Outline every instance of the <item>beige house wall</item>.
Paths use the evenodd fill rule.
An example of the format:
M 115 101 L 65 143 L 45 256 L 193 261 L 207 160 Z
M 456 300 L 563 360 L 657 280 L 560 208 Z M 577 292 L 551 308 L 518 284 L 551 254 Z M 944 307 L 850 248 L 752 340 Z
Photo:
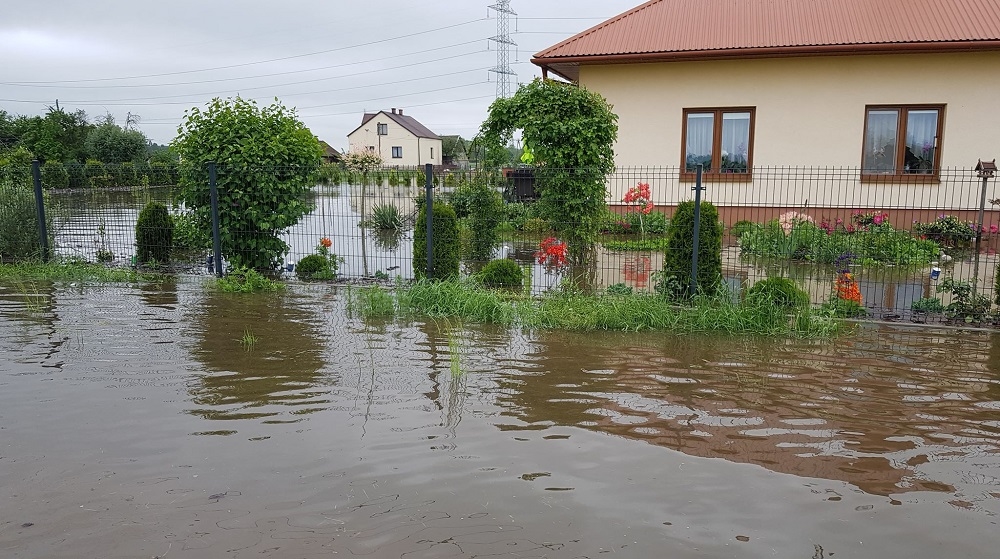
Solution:
M 619 117 L 619 138 L 615 148 L 618 167 L 659 166 L 678 168 L 682 163 L 681 133 L 683 108 L 755 106 L 753 167 L 815 167 L 839 169 L 834 182 L 789 176 L 790 172 L 755 173 L 753 183 L 719 185 L 712 197 L 717 203 L 747 203 L 747 189 L 752 189 L 757 204 L 798 207 L 806 200 L 811 205 L 868 205 L 874 207 L 914 207 L 943 204 L 959 207 L 978 207 L 978 190 L 966 188 L 968 176 L 961 176 L 961 185 L 951 185 L 951 176 L 943 172 L 941 184 L 871 185 L 859 183 L 866 104 L 945 104 L 944 127 L 941 136 L 941 167 L 970 170 L 979 158 L 991 159 L 1000 155 L 1000 53 L 969 53 L 847 56 L 581 66 L 580 84 L 605 96 Z M 657 201 L 666 204 L 690 197 L 690 188 L 677 182 L 676 172 L 651 181 Z M 612 178 L 610 197 L 616 201 L 638 177 Z M 780 188 L 767 187 L 780 181 Z
M 373 118 L 363 126 L 348 136 L 351 150 L 374 147 L 375 151 L 380 152 L 385 166 L 417 166 L 429 163 L 436 165 L 441 165 L 441 149 L 442 143 L 441 139 L 419 138 L 385 115 L 380 113 Z M 380 137 L 377 133 L 377 127 L 379 123 L 387 125 L 387 134 Z M 392 147 L 402 147 L 402 158 L 396 158 L 392 157 Z

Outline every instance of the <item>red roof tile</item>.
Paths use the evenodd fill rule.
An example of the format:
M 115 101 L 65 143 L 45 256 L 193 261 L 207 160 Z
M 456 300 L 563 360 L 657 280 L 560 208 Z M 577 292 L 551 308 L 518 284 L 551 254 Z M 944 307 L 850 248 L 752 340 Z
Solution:
M 652 0 L 542 51 L 532 61 L 541 66 L 603 62 L 710 59 L 717 58 L 917 51 L 926 52 L 973 49 L 1000 49 L 1000 0 Z

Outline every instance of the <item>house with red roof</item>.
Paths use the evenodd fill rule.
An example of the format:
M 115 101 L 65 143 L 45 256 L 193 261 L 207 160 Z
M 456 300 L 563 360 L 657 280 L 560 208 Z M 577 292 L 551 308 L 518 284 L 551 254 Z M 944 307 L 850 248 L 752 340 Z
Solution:
M 440 165 L 442 161 L 442 142 L 441 138 L 414 118 L 403 113 L 403 109 L 392 108 L 390 112 L 364 113 L 360 126 L 347 135 L 351 150 L 367 149 L 381 154 L 385 166 L 419 166 L 428 163 Z
M 621 166 L 664 166 L 676 169 L 674 184 L 693 181 L 699 164 L 714 199 L 723 203 L 745 203 L 747 189 L 759 193 L 759 204 L 790 207 L 844 205 L 844 191 L 852 188 L 851 199 L 876 207 L 945 206 L 978 207 L 978 188 L 950 184 L 949 168 L 967 170 L 1000 154 L 1000 0 L 666 0 L 651 0 L 537 53 L 532 60 L 547 77 L 561 77 L 604 95 L 620 119 L 615 161 Z M 837 169 L 837 182 L 783 181 L 779 187 L 767 188 L 770 170 L 790 167 L 807 176 L 805 169 Z M 674 187 L 680 197 L 690 189 Z M 711 183 L 726 183 L 712 191 Z

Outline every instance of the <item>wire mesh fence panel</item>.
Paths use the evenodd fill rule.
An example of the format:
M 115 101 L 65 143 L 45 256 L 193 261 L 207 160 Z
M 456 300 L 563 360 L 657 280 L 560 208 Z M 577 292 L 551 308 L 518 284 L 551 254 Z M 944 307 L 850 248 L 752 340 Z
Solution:
M 970 170 L 944 169 L 934 174 L 876 175 L 849 168 L 776 167 L 703 175 L 701 197 L 718 209 L 718 223 L 701 222 L 701 235 L 721 234 L 721 266 L 724 283 L 738 296 L 760 279 L 791 277 L 817 306 L 840 295 L 839 287 L 848 273 L 864 307 L 881 317 L 908 317 L 928 299 L 939 297 L 943 306 L 994 299 L 1000 219 L 992 184 Z M 662 280 L 671 221 L 679 204 L 694 198 L 694 174 L 678 167 L 619 167 L 607 175 L 586 169 L 516 168 L 493 173 L 435 168 L 431 176 L 431 196 L 449 227 L 431 230 L 432 252 L 439 266 L 451 266 L 451 254 L 457 255 L 459 275 L 476 275 L 493 259 L 514 260 L 528 289 L 537 294 L 570 280 L 581 289 L 652 292 Z M 320 286 L 334 278 L 413 279 L 427 274 L 427 230 L 419 215 L 427 197 L 425 169 L 392 167 L 349 171 L 335 164 L 320 169 L 258 168 L 237 180 L 231 170 L 219 166 L 217 179 L 223 258 L 226 265 L 249 264 Z M 163 183 L 177 183 L 184 169 L 158 164 L 143 167 L 91 165 L 41 168 L 55 255 L 119 265 L 171 262 L 175 269 L 204 273 L 212 253 L 212 221 L 207 171 L 185 189 Z M 7 168 L 0 184 L 5 235 L 38 219 L 6 218 L 35 211 L 30 171 Z M 554 198 L 562 185 L 593 178 L 603 183 L 604 199 Z M 154 222 L 144 235 L 138 226 L 141 212 L 151 204 L 163 204 L 172 225 Z M 36 256 L 28 244 L 20 249 L 5 238 L 0 254 L 5 260 Z M 293 178 L 299 187 L 284 190 Z
M 0 262 L 8 262 L 26 258 L 40 258 L 43 254 L 43 246 L 38 217 L 35 189 L 33 187 L 31 170 L 29 166 L 12 164 L 0 167 Z

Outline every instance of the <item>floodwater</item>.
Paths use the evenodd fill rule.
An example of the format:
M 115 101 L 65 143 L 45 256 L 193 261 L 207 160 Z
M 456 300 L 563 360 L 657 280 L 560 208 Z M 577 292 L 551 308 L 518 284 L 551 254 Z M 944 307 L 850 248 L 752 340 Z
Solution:
M 366 323 L 346 312 L 346 290 L 291 289 L 284 294 L 242 295 L 212 292 L 196 277 L 132 286 L 0 283 L 0 556 L 6 559 L 159 558 L 469 557 L 882 558 L 996 557 L 1000 537 L 1000 334 L 868 325 L 831 342 L 612 333 L 526 332 L 450 321 Z

